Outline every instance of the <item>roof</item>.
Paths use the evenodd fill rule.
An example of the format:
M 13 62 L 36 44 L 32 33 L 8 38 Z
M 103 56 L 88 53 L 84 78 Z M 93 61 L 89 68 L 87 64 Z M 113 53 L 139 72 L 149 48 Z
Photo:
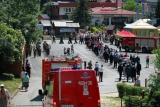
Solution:
M 117 7 L 117 4 L 116 3 L 104 2 L 103 3 L 99 2 L 88 2 L 89 7 L 93 8 L 94 7 Z M 61 2 L 60 4 L 59 2 L 59 7 L 76 7 L 76 3 L 72 2 L 67 2 L 69 3 L 65 2 Z
M 74 21 L 62 21 L 56 20 L 52 20 L 52 23 L 54 23 L 54 26 L 57 27 L 80 27 L 79 23 L 71 23 Z
M 66 23 L 66 26 L 69 27 L 80 27 L 79 23 Z
M 40 20 L 41 24 L 44 26 L 52 26 L 50 20 Z
M 55 21 L 53 22 L 55 27 L 66 27 L 66 22 L 59 21 Z
M 137 36 L 128 31 L 123 30 L 119 32 L 116 34 L 116 36 L 121 37 L 137 37 Z
M 46 14 L 40 14 L 40 16 L 44 19 L 50 19 L 50 17 Z
M 113 30 L 115 26 L 116 25 L 108 25 L 106 29 L 107 30 Z
M 141 20 L 141 19 L 131 24 L 125 24 L 127 25 L 123 28 L 127 28 L 138 29 L 158 29 L 152 25 L 149 24 L 144 21 L 146 20 Z
M 129 11 L 127 10 L 119 9 L 111 7 L 97 7 L 90 9 L 92 10 L 92 14 L 96 15 L 94 14 L 101 15 L 106 15 L 104 14 L 113 15 L 136 15 L 136 12 Z

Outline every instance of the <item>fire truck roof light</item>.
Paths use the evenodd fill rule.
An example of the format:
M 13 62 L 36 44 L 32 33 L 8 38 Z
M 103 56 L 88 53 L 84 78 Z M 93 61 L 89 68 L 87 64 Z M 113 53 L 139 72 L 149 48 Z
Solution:
M 51 71 L 56 71 L 60 69 L 61 68 L 51 68 Z
M 81 68 L 76 66 L 75 64 L 72 68 L 73 69 L 81 69 Z

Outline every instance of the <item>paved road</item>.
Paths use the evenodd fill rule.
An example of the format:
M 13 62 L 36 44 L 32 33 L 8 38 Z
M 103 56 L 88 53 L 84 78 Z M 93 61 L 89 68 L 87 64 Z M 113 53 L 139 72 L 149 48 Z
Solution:
M 38 89 L 41 89 L 41 66 L 42 68 L 41 62 L 42 58 L 46 58 L 47 57 L 45 53 L 43 51 L 41 57 L 37 56 L 36 58 L 33 58 L 33 54 L 29 59 L 32 67 L 32 72 L 30 82 L 29 90 L 28 92 L 20 91 L 17 94 L 13 99 L 12 102 L 13 107 L 20 107 L 18 106 L 30 107 L 34 105 L 35 106 L 41 107 L 42 104 L 41 99 L 42 101 L 42 96 L 39 96 L 38 93 Z M 115 70 L 113 67 L 103 61 L 98 57 L 90 50 L 87 49 L 85 45 L 81 44 L 75 44 L 74 46 L 75 54 L 78 54 L 83 60 L 88 62 L 88 61 L 92 60 L 93 64 L 97 61 L 101 64 L 103 64 L 106 69 L 104 73 L 104 77 L 103 82 L 99 83 L 99 87 L 101 95 L 104 95 L 108 93 L 117 92 L 116 84 L 119 82 L 117 81 L 119 76 L 116 68 Z M 149 78 L 147 77 L 152 73 L 154 73 L 154 69 L 153 64 L 150 64 L 150 68 L 145 68 L 145 59 L 148 54 L 151 57 L 155 57 L 154 56 L 153 54 L 149 54 L 138 53 L 138 56 L 140 56 L 141 60 L 142 67 L 141 76 L 140 78 L 142 83 L 142 86 L 145 86 L 145 78 Z M 67 44 L 67 40 L 63 41 L 66 43 L 62 44 L 54 43 L 52 44 L 48 39 L 47 44 L 48 42 L 51 46 L 51 50 L 50 54 L 53 55 L 62 55 L 63 53 L 63 48 L 66 47 L 70 47 L 70 44 Z M 111 45 L 108 43 L 103 43 L 114 49 L 118 49 L 115 46 Z M 131 82 L 126 83 L 132 85 L 134 84 Z M 135 53 L 128 53 L 131 54 L 137 54 Z M 58 40 L 57 42 L 59 42 Z

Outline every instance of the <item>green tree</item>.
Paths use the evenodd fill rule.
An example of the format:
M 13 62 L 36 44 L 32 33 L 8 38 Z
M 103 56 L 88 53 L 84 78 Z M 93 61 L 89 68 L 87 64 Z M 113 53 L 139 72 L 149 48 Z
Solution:
M 91 16 L 89 12 L 88 3 L 88 1 L 86 0 L 78 0 L 76 3 L 77 6 L 73 12 L 71 16 L 71 19 L 75 22 L 79 22 L 79 23 L 81 27 L 81 28 L 85 28 L 84 27 L 91 24 Z
M 2 72 L 5 68 L 5 65 L 10 64 L 16 61 L 19 61 L 22 57 L 23 55 L 22 50 L 25 43 L 25 41 L 24 37 L 21 32 L 22 31 L 16 30 L 12 29 L 14 28 L 9 27 L 5 24 L 4 23 L 0 23 L 0 67 Z
M 160 18 L 160 0 L 158 0 L 158 1 L 155 12 L 155 18 Z
M 151 90 L 150 95 L 149 93 L 149 98 L 148 103 L 149 101 L 150 106 L 156 107 L 160 107 L 160 101 L 159 103 L 160 95 L 160 77 L 153 74 L 151 74 L 148 80 L 148 86 Z M 152 53 L 156 55 L 153 59 L 153 61 L 155 68 L 156 72 L 158 72 L 159 71 L 160 73 L 160 45 L 158 48 L 152 51 Z
M 127 1 L 123 3 L 123 9 L 131 11 L 135 11 L 134 12 L 136 11 L 136 7 L 137 3 L 133 0 L 127 0 Z M 142 7 L 140 3 L 138 4 L 139 12 L 142 12 Z
M 38 39 L 37 35 L 41 35 L 39 34 L 43 32 L 36 32 L 38 31 L 36 27 L 38 23 L 37 17 L 40 12 L 39 11 L 39 4 L 38 0 L 24 0 L 26 1 L 20 0 L 17 3 L 17 0 L 3 0 L 0 4 L 0 6 L 3 8 L 0 11 L 0 21 L 6 23 L 7 23 L 7 25 L 11 26 L 15 29 L 19 29 L 22 33 L 24 36 L 26 40 L 26 43 L 29 44 L 33 41 L 33 38 L 37 37 L 37 39 Z

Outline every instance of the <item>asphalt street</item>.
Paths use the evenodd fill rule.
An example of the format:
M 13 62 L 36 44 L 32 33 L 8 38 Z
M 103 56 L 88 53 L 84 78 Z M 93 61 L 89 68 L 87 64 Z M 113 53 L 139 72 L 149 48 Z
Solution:
M 24 90 L 19 90 L 19 91 L 16 95 L 11 101 L 12 107 L 18 107 L 22 106 L 27 107 L 35 106 L 40 107 L 42 106 L 42 96 L 39 96 L 38 94 L 38 90 L 41 89 L 42 89 L 41 84 L 41 80 L 42 72 L 41 74 L 42 68 L 42 59 L 47 57 L 45 53 L 46 52 L 42 52 L 42 55 L 35 58 L 33 58 L 33 53 L 32 56 L 28 58 L 31 65 L 32 70 L 30 82 L 28 92 L 24 92 Z M 105 63 L 90 50 L 83 44 L 74 44 L 75 55 L 76 54 L 77 54 L 81 57 L 83 61 L 87 61 L 88 63 L 91 59 L 93 64 L 94 65 L 97 60 L 99 63 L 104 65 L 105 69 L 104 75 L 103 78 L 103 82 L 97 83 L 99 84 L 100 94 L 103 95 L 107 94 L 108 93 L 112 93 L 117 92 L 116 84 L 119 83 L 118 80 L 119 75 L 116 69 L 112 66 L 107 63 Z M 145 79 L 149 77 L 149 75 L 155 72 L 154 69 L 153 63 L 152 62 L 152 58 L 156 55 L 150 54 L 138 53 L 138 55 L 141 59 L 142 69 L 140 78 L 141 80 L 142 86 L 145 86 Z M 71 44 L 66 43 L 69 41 L 65 40 L 64 39 L 64 44 L 59 44 L 59 40 L 55 41 L 58 43 L 54 43 L 52 44 L 51 40 L 46 40 L 51 46 L 50 56 L 51 55 L 56 55 L 58 56 L 63 55 L 63 48 L 66 47 L 66 48 L 71 46 Z M 150 57 L 150 66 L 149 68 L 145 68 L 145 64 L 146 56 L 149 55 Z M 117 49 L 117 47 L 108 43 L 104 43 L 104 45 L 108 45 L 110 48 Z M 134 83 L 131 82 L 131 79 L 127 84 L 133 85 Z M 133 55 L 137 55 L 137 53 L 128 53 Z M 97 79 L 98 81 L 98 76 Z

